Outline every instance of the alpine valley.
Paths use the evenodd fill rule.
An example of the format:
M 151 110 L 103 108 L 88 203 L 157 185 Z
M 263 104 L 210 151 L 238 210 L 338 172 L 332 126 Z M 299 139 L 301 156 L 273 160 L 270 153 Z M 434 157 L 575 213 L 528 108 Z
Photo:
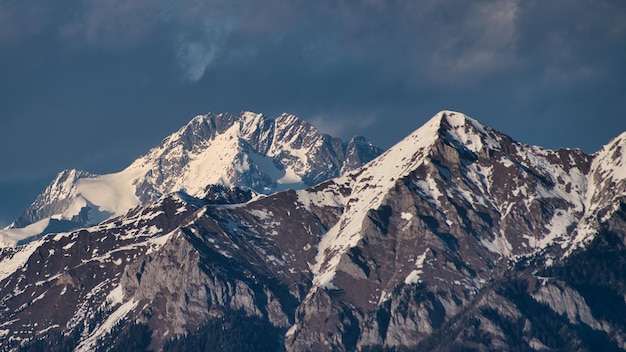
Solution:
M 256 113 L 202 115 L 196 118 L 121 172 L 102 176 L 72 169 L 60 173 L 12 225 L 0 231 L 0 351 L 409 351 L 626 351 L 626 132 L 592 155 L 569 149 L 550 150 L 520 143 L 458 112 L 443 111 L 384 153 L 363 137 L 355 137 L 346 143 L 327 135 L 295 116 L 284 114 L 274 119 Z

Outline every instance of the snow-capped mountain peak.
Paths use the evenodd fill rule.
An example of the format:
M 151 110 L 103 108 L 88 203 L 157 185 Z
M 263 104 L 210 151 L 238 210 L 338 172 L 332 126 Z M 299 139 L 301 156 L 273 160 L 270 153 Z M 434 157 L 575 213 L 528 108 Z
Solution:
M 314 282 L 321 287 L 334 287 L 332 281 L 342 256 L 362 239 L 365 215 L 382 207 L 391 191 L 399 183 L 409 183 L 412 190 L 433 207 L 433 212 L 441 214 L 444 229 L 451 220 L 447 218 L 460 206 L 467 207 L 478 214 L 494 213 L 501 218 L 499 226 L 489 225 L 482 235 L 477 234 L 483 246 L 500 255 L 511 256 L 528 254 L 544 248 L 557 240 L 566 248 L 574 239 L 563 237 L 569 227 L 582 217 L 585 210 L 584 196 L 589 157 L 576 150 L 561 150 L 556 152 L 521 144 L 461 113 L 442 110 L 421 127 L 368 164 L 339 178 L 334 182 L 352 191 L 341 200 L 345 209 L 339 222 L 327 232 L 319 243 L 314 271 L 316 275 Z M 520 213 L 532 213 L 539 217 L 541 211 L 543 230 L 520 226 L 518 217 Z M 524 234 L 535 232 L 534 238 Z
M 96 177 L 96 175 L 83 171 L 73 169 L 60 172 L 55 178 L 37 198 L 29 208 L 17 219 L 13 223 L 11 227 L 19 228 L 24 227 L 34 222 L 33 219 L 41 219 L 47 216 L 43 214 L 54 214 L 63 211 L 68 205 L 68 201 L 63 202 L 57 200 L 65 198 L 75 197 L 77 193 L 75 186 L 76 182 L 80 179 L 84 179 Z
M 163 140 L 160 145 L 154 148 L 120 172 L 101 176 L 72 170 L 61 173 L 10 228 L 21 228 L 48 218 L 62 222 L 46 229 L 43 233 L 52 232 L 96 224 L 112 216 L 118 216 L 138 205 L 154 201 L 169 193 L 181 191 L 195 197 L 204 197 L 208 185 L 244 188 L 264 195 L 289 188 L 300 189 L 337 176 L 360 166 L 379 155 L 381 151 L 368 142 L 360 142 L 360 150 L 356 150 L 356 143 L 345 145 L 342 141 L 320 132 L 312 125 L 293 115 L 283 114 L 274 119 L 252 112 L 242 112 L 239 116 L 225 113 L 200 115 L 195 117 L 187 124 Z M 7 228 L 0 236 L 15 246 L 15 238 L 22 240 L 39 235 L 26 231 L 10 232 Z
M 458 145 L 468 149 L 474 152 L 478 152 L 485 147 L 493 149 L 498 147 L 498 136 L 490 129 L 473 119 L 461 113 L 450 111 L 443 111 L 436 115 L 435 119 L 440 121 L 440 128 L 439 132 L 443 134 L 445 138 L 455 142 Z
M 397 181 L 418 168 L 426 159 L 432 147 L 439 137 L 439 133 L 446 124 L 450 126 L 461 127 L 468 118 L 463 114 L 447 111 L 442 111 L 437 114 L 425 124 L 388 150 L 379 157 L 363 167 L 347 174 L 335 182 L 353 190 L 344 200 L 345 211 L 339 222 L 326 233 L 319 244 L 314 270 L 316 274 L 314 283 L 320 287 L 333 287 L 332 280 L 334 276 L 342 254 L 350 248 L 355 246 L 361 238 L 362 222 L 363 216 L 371 210 L 379 208 L 385 196 Z

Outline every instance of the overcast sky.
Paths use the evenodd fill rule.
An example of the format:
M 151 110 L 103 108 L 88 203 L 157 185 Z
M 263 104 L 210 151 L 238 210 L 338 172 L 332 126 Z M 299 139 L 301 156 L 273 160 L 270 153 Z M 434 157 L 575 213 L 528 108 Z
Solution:
M 576 147 L 591 153 L 626 129 L 626 1 L 622 0 L 264 0 L 56 0 L 0 0 L 0 225 L 8 225 L 59 171 L 72 167 L 102 174 L 119 171 L 199 113 L 249 110 L 275 116 L 285 111 L 317 124 L 323 131 L 344 138 L 360 133 L 385 149 L 424 123 L 440 109 L 458 110 L 523 142 L 553 148 Z

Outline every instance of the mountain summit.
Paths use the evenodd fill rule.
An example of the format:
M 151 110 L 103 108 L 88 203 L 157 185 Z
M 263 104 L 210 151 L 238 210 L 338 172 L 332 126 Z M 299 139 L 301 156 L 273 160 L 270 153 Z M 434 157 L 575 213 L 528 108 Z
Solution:
M 166 194 L 181 191 L 195 197 L 205 197 L 209 185 L 235 187 L 259 194 L 268 194 L 289 188 L 298 189 L 313 185 L 359 167 L 378 156 L 382 151 L 363 137 L 354 137 L 347 143 L 320 132 L 312 125 L 292 115 L 283 114 L 274 119 L 251 112 L 244 112 L 237 116 L 229 114 L 211 114 L 196 116 L 185 126 L 162 141 L 160 145 L 138 159 L 121 172 L 105 175 L 96 175 L 76 170 L 64 170 L 51 183 L 9 228 L 0 231 L 0 241 L 8 245 L 24 243 L 46 233 L 66 231 L 96 224 L 112 216 L 119 216 L 136 206 L 154 201 Z
M 206 350 L 218 345 L 226 350 L 349 351 L 405 350 L 438 351 L 626 350 L 626 277 L 622 269 L 626 263 L 626 140 L 624 133 L 592 156 L 573 149 L 550 150 L 520 143 L 458 112 L 442 111 L 393 147 L 365 165 L 312 186 L 250 198 L 241 189 L 210 185 L 194 197 L 185 192 L 169 193 L 90 228 L 52 235 L 17 248 L 6 248 L 0 255 L 0 347 L 4 349 L 97 350 Z

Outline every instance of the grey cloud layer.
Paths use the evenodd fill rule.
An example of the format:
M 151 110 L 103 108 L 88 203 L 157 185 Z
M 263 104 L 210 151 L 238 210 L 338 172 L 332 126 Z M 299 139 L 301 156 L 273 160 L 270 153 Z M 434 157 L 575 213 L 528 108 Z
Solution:
M 456 1 L 372 1 L 248 1 L 142 0 L 130 1 L 114 0 L 60 1 L 54 6 L 42 1 L 25 3 L 3 0 L 0 4 L 0 17 L 5 41 L 17 36 L 26 36 L 45 30 L 57 31 L 68 44 L 93 46 L 105 50 L 131 50 L 135 44 L 153 36 L 161 36 L 177 59 L 185 79 L 198 81 L 210 66 L 254 54 L 260 57 L 285 43 L 290 45 L 289 49 L 310 60 L 312 66 L 317 61 L 328 65 L 338 60 L 371 61 L 381 65 L 393 74 L 436 81 L 472 80 L 511 69 L 522 69 L 533 60 L 543 60 L 545 73 L 552 74 L 565 66 L 572 70 L 585 70 L 585 61 L 595 47 L 623 43 L 626 32 L 626 14 L 622 2 L 577 0 L 571 1 L 508 0 Z

